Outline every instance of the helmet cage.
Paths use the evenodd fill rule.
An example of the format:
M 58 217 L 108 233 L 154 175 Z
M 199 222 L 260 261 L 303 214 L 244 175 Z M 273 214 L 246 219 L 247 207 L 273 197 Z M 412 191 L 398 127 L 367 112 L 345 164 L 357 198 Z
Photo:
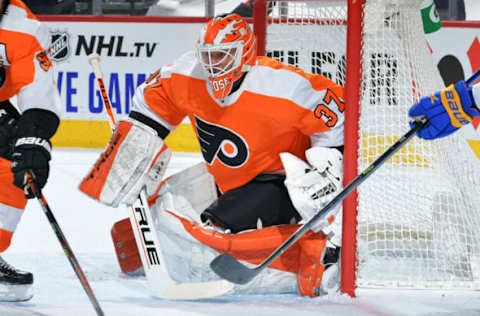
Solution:
M 205 72 L 212 80 L 226 75 L 235 70 L 241 71 L 240 67 L 242 66 L 243 51 L 244 43 L 240 41 L 238 42 L 227 43 L 215 45 L 210 45 L 206 44 L 197 46 L 197 57 Z

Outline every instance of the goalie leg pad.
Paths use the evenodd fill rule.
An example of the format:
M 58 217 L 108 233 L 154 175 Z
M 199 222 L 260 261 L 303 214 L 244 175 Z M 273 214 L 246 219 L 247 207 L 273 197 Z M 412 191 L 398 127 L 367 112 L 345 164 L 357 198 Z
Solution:
M 237 259 L 254 264 L 259 264 L 265 259 L 293 233 L 298 229 L 299 225 L 287 225 L 273 226 L 261 229 L 247 231 L 235 234 L 224 233 L 205 228 L 200 225 L 177 216 L 178 219 L 182 224 L 185 230 L 198 241 L 216 250 L 221 253 L 227 253 L 233 256 Z M 294 244 L 283 254 L 269 265 L 269 267 L 288 272 L 297 273 L 299 269 L 298 259 L 300 251 L 298 244 Z M 311 236 L 314 233 L 310 232 L 305 235 Z
M 215 281 L 220 279 L 210 268 L 210 263 L 220 252 L 200 242 L 189 233 L 185 228 L 184 224 L 195 229 L 204 229 L 200 224 L 183 217 L 184 213 L 180 214 L 175 210 L 179 209 L 183 209 L 187 214 L 195 211 L 185 211 L 187 207 L 187 201 L 179 196 L 173 196 L 168 192 L 160 197 L 152 207 L 152 214 L 158 238 L 161 245 L 163 256 L 166 262 L 165 266 L 172 278 L 178 282 L 190 283 Z M 234 285 L 233 292 L 239 294 L 255 294 L 278 293 L 292 292 L 296 291 L 296 274 L 273 269 L 267 268 L 256 278 L 246 285 Z M 215 231 L 211 229 L 205 229 L 203 233 L 215 236 L 230 236 L 230 234 L 214 235 Z M 291 260 L 292 264 L 296 263 L 298 256 Z
M 205 163 L 199 163 L 171 176 L 161 182 L 154 195 L 149 198 L 149 204 L 152 205 L 167 192 L 179 199 L 184 199 L 188 201 L 186 209 L 178 209 L 179 205 L 177 202 L 175 211 L 185 217 L 189 218 L 195 222 L 200 222 L 200 216 L 201 212 L 217 199 L 217 190 L 213 176 L 209 173 Z M 188 212 L 193 209 L 196 212 Z
M 243 232 L 236 234 L 226 234 L 208 229 L 180 217 L 176 216 L 185 228 L 192 236 L 203 244 L 215 249 L 221 253 L 227 253 L 239 260 L 253 264 L 259 264 L 265 259 L 299 228 L 299 225 L 286 225 L 274 226 L 256 230 Z M 300 295 L 314 297 L 323 294 L 321 285 L 325 267 L 322 263 L 325 252 L 327 240 L 326 236 L 322 233 L 314 233 L 310 231 L 278 258 L 269 265 L 270 268 L 297 274 L 297 288 Z
M 80 185 L 80 190 L 89 196 L 109 206 L 117 207 L 121 203 L 130 205 L 134 202 L 143 186 L 146 186 L 148 195 L 153 194 L 161 180 L 168 164 L 171 154 L 170 150 L 165 146 L 163 141 L 152 128 L 131 118 L 120 121 L 107 147 Z
M 282 225 L 232 234 L 227 234 L 207 228 L 180 215 L 170 210 L 181 209 L 186 210 L 188 202 L 184 199 L 179 199 L 168 192 L 159 198 L 153 207 L 158 236 L 165 252 L 166 264 L 171 273 L 178 281 L 187 282 L 209 281 L 218 278 L 209 268 L 209 264 L 218 253 L 228 253 L 247 264 L 259 264 L 293 233 L 298 229 L 299 225 Z M 324 268 L 322 261 L 327 237 L 322 233 L 314 233 L 309 231 L 301 239 L 278 258 L 265 270 L 260 275 L 247 285 L 235 285 L 234 292 L 239 293 L 250 294 L 287 292 L 297 290 L 302 295 L 317 296 L 323 275 Z
M 327 238 L 316 239 L 304 239 L 299 241 L 299 245 L 301 249 L 299 262 L 300 266 L 297 276 L 297 282 L 298 290 L 300 295 L 314 297 L 319 296 L 319 294 L 325 267 L 322 263 L 322 259 L 324 256 Z

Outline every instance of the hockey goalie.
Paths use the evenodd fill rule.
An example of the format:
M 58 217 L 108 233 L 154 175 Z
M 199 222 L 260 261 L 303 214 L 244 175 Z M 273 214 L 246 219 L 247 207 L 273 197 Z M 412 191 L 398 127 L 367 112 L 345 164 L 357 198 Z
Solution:
M 221 279 L 208 267 L 211 260 L 220 253 L 228 253 L 247 263 L 259 264 L 297 229 L 301 222 L 309 219 L 341 190 L 344 111 L 343 88 L 321 75 L 311 74 L 269 58 L 257 56 L 255 37 L 245 19 L 236 14 L 216 16 L 204 25 L 194 52 L 188 52 L 168 66 L 163 66 L 135 91 L 132 111 L 127 118 L 119 122 L 107 147 L 80 185 L 80 191 L 109 206 L 134 205 L 135 218 L 133 228 L 144 240 L 139 249 L 145 270 L 160 261 L 162 267 L 155 282 L 165 284 L 213 284 Z M 319 222 L 293 246 L 249 284 L 229 286 L 236 293 L 273 293 L 297 291 L 301 295 L 314 297 L 335 291 L 339 286 L 339 266 L 341 208 L 326 222 Z M 172 154 L 163 141 L 185 117 L 189 117 L 199 142 L 205 163 L 196 165 L 166 179 L 162 179 Z M 151 281 L 155 276 L 147 274 Z M 211 296 L 225 293 L 220 291 Z

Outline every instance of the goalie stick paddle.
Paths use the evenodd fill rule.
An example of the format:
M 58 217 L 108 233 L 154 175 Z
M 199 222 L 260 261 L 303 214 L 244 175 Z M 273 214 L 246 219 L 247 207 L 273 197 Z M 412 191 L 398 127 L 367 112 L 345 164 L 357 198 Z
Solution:
M 60 243 L 70 263 L 95 310 L 98 316 L 103 316 L 104 314 L 89 283 L 76 258 L 66 239 L 47 202 L 44 196 L 37 187 L 34 180 L 35 176 L 31 170 L 27 175 L 28 179 L 28 185 L 32 191 L 34 195 L 39 202 L 41 207 L 47 218 Z
M 385 162 L 408 142 L 417 132 L 428 124 L 428 120 L 424 117 L 414 119 L 415 125 L 404 135 L 351 182 L 331 201 L 322 209 L 303 225 L 275 250 L 261 263 L 255 267 L 251 268 L 247 267 L 234 257 L 228 254 L 222 254 L 216 257 L 210 264 L 211 269 L 218 275 L 224 279 L 237 284 L 246 284 L 282 254 L 308 231 L 314 222 L 321 221 L 330 216 L 333 208 L 342 201 Z M 470 77 L 465 81 L 468 86 L 472 85 L 480 76 L 480 70 L 478 70 Z

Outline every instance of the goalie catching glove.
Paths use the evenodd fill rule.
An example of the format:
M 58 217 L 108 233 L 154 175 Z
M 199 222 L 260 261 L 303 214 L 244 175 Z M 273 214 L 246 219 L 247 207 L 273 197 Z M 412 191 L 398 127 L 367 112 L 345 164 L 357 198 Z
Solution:
M 423 117 L 428 118 L 429 124 L 418 132 L 419 137 L 425 139 L 434 139 L 444 137 L 449 135 L 464 125 L 469 124 L 474 116 L 479 116 L 480 112 L 476 106 L 475 99 L 476 94 L 480 100 L 480 84 L 472 88 L 467 86 L 465 81 L 461 81 L 453 85 L 453 84 L 430 96 L 421 98 L 419 102 L 412 106 L 409 111 L 410 118 Z M 410 121 L 410 125 L 413 129 L 414 123 Z
M 308 221 L 312 217 L 332 200 L 342 188 L 343 173 L 342 154 L 336 149 L 320 147 L 312 147 L 306 151 L 306 158 L 308 163 L 289 153 L 281 153 L 280 156 L 286 172 L 286 177 L 285 184 L 292 202 L 298 212 L 304 221 Z M 311 230 L 315 232 L 322 230 L 329 235 L 324 229 L 333 222 L 333 218 L 328 217 L 327 220 L 316 222 L 312 225 Z M 335 216 L 340 210 L 340 205 L 335 208 L 333 215 Z
M 171 152 L 155 129 L 145 123 L 130 117 L 119 122 L 109 143 L 91 170 L 81 183 L 79 188 L 82 192 L 106 205 L 116 207 L 121 203 L 131 205 L 137 198 L 142 188 L 146 187 L 148 197 L 154 193 L 162 179 L 171 156 Z

